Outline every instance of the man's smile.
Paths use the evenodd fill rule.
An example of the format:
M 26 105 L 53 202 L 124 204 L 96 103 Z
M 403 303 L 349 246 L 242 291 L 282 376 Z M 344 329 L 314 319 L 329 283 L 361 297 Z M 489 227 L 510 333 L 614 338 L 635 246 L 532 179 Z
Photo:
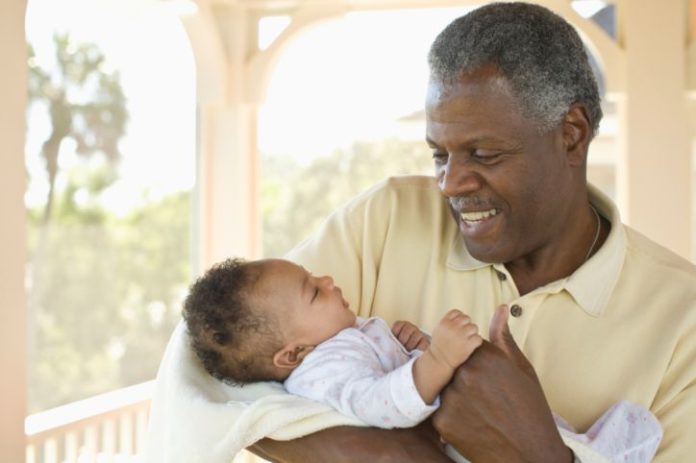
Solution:
M 487 218 L 495 216 L 498 212 L 498 210 L 494 208 L 482 211 L 460 212 L 460 216 L 463 221 L 469 224 L 483 220 L 487 219 Z

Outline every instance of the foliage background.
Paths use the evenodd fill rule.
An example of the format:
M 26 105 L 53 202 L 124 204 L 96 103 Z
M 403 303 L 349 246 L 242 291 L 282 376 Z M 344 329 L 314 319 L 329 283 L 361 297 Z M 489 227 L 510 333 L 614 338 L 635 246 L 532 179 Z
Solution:
M 104 54 L 92 43 L 73 43 L 68 35 L 56 35 L 54 39 L 55 65 L 43 67 L 35 60 L 31 46 L 28 53 L 29 79 L 28 121 L 35 124 L 37 114 L 43 115 L 47 128 L 38 153 L 44 162 L 43 170 L 34 163 L 27 163 L 28 182 L 45 182 L 47 194 L 43 204 L 32 204 L 27 207 L 28 241 L 27 283 L 29 308 L 29 409 L 32 413 L 116 388 L 152 379 L 172 328 L 178 320 L 180 301 L 190 278 L 191 191 L 179 191 L 162 197 L 154 192 L 142 191 L 138 207 L 117 213 L 105 206 L 104 194 L 120 177 L 119 163 L 122 157 L 120 142 L 125 133 L 129 116 L 119 74 L 105 65 Z M 66 156 L 74 158 L 74 162 L 62 162 Z
M 423 142 L 414 142 L 395 139 L 367 142 L 355 142 L 349 147 L 337 150 L 327 156 L 317 158 L 307 165 L 291 161 L 292 157 L 264 156 L 264 175 L 262 184 L 263 236 L 264 254 L 268 257 L 280 257 L 313 232 L 329 214 L 343 203 L 387 176 L 409 174 L 432 174 L 432 164 L 427 147 Z

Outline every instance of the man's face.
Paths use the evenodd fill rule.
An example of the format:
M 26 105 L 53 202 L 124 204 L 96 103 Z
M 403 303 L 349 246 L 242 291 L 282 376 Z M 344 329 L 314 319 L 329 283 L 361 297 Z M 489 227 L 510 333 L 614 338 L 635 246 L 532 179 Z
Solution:
M 426 102 L 427 142 L 432 149 L 439 187 L 449 203 L 470 252 L 477 260 L 494 263 L 507 263 L 553 252 L 556 243 L 560 242 L 567 208 L 575 186 L 565 152 L 561 127 L 541 134 L 533 123 L 522 115 L 505 79 L 499 76 L 494 67 L 485 67 L 452 83 L 433 81 L 429 84 Z

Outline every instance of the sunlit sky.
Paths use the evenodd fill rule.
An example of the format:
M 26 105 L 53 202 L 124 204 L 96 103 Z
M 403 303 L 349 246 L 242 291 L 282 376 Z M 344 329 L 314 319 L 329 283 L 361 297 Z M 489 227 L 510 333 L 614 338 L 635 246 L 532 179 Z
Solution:
M 304 163 L 355 141 L 400 134 L 398 119 L 422 108 L 427 77 L 426 59 L 427 49 L 435 36 L 449 21 L 466 12 L 469 8 L 447 9 L 349 13 L 341 18 L 310 27 L 287 45 L 273 72 L 259 119 L 259 147 L 264 154 L 290 156 Z M 122 159 L 120 180 L 105 193 L 102 202 L 113 210 L 122 212 L 139 203 L 145 191 L 156 197 L 173 191 L 191 188 L 195 181 L 195 64 L 188 38 L 179 18 L 182 2 L 151 0 L 29 0 L 26 21 L 27 38 L 34 47 L 38 61 L 48 68 L 53 61 L 52 34 L 68 32 L 76 42 L 93 42 L 105 52 L 109 68 L 119 71 L 128 103 L 130 122 L 121 144 Z M 27 162 L 32 178 L 26 197 L 27 204 L 42 204 L 47 188 L 42 162 L 38 154 L 49 129 L 47 114 L 36 110 L 29 113 L 29 131 L 27 139 Z M 66 143 L 61 152 L 61 167 L 67 169 L 77 162 L 72 147 Z M 259 39 L 267 44 L 271 37 L 265 34 Z

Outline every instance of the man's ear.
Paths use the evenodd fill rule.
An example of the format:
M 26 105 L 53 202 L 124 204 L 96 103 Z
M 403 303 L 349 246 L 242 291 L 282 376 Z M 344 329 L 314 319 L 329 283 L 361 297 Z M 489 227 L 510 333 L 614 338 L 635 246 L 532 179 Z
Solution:
M 297 344 L 295 343 L 291 343 L 286 345 L 274 354 L 273 359 L 273 363 L 275 367 L 283 369 L 294 369 L 301 363 L 305 356 L 315 348 L 315 346 Z
M 583 104 L 576 103 L 572 105 L 564 117 L 563 124 L 563 138 L 568 160 L 571 166 L 580 166 L 585 164 L 589 144 L 592 137 L 592 126 L 587 109 Z

